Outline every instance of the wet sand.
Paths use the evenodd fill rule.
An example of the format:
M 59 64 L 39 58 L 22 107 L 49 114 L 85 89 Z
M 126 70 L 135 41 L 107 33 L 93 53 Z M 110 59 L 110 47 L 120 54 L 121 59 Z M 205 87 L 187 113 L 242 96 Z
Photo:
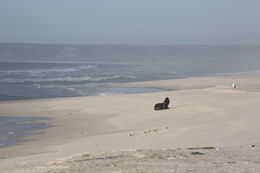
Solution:
M 230 172 L 258 172 L 260 168 L 260 136 L 259 132 L 260 112 L 260 72 L 255 72 L 206 77 L 124 84 L 119 84 L 115 87 L 151 87 L 172 90 L 168 92 L 139 94 L 89 97 L 82 97 L 25 101 L 0 102 L 0 115 L 53 117 L 49 121 L 54 127 L 38 131 L 45 133 L 33 136 L 36 140 L 5 148 L 1 148 L 0 172 L 27 172 L 31 173 L 38 172 Z M 153 111 L 153 104 L 163 101 L 164 97 L 169 97 L 171 101 L 169 110 Z M 237 89 L 232 88 L 232 83 L 237 83 Z

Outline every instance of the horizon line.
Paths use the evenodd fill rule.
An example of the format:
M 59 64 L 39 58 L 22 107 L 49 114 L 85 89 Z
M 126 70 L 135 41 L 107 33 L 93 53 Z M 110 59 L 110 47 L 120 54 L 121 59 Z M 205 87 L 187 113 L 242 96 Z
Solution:
M 219 44 L 197 44 L 199 43 L 193 44 L 187 44 L 189 43 L 181 44 L 138 44 L 120 43 L 43 43 L 37 42 L 33 43 L 27 42 L 0 42 L 0 44 L 9 44 L 32 45 L 79 45 L 80 47 L 80 45 L 84 46 L 82 45 L 88 46 L 86 45 L 97 46 L 260 46 L 260 44 L 251 44 L 241 43 L 225 44 L 227 43 Z

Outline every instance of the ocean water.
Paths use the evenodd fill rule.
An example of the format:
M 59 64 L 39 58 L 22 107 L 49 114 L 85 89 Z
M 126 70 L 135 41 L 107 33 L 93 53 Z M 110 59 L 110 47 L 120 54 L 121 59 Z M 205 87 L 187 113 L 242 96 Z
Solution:
M 49 120 L 52 118 L 40 117 L 27 117 L 7 116 L 0 116 L 0 148 L 5 147 L 11 146 L 22 142 L 25 142 L 33 140 L 33 138 L 29 139 L 22 139 L 22 137 L 40 134 L 40 132 L 36 132 L 33 130 L 38 130 L 48 128 L 52 126 L 48 123 L 42 121 L 45 120 Z
M 51 98 L 63 97 L 84 96 L 103 95 L 136 93 L 153 92 L 159 91 L 161 90 L 151 89 L 125 88 L 105 88 L 100 86 L 103 84 L 112 83 L 133 82 L 154 80 L 167 79 L 180 78 L 194 75 L 194 73 L 185 71 L 175 71 L 175 69 L 170 66 L 149 65 L 139 64 L 100 64 L 78 63 L 42 63 L 8 62 L 0 62 L 0 101 L 36 99 Z

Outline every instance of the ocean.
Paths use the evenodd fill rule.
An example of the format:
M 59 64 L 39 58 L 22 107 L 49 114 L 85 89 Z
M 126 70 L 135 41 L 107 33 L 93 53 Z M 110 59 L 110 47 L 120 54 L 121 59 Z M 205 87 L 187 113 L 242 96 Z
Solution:
M 33 138 L 29 139 L 22 139 L 22 137 L 36 135 L 36 134 L 40 134 L 42 132 L 36 132 L 33 130 L 38 130 L 48 128 L 52 126 L 51 124 L 44 122 L 39 122 L 42 120 L 51 120 L 51 118 L 41 117 L 37 116 L 33 117 L 26 117 L 6 116 L 0 116 L 0 148 L 5 147 L 7 147 L 23 142 L 33 141 Z
M 8 44 L 0 43 L 0 101 L 38 99 L 66 97 L 103 95 L 151 92 L 158 91 L 153 89 L 110 88 L 100 87 L 104 84 L 111 83 L 134 82 L 154 80 L 183 78 L 201 75 L 208 75 L 217 73 L 238 72 L 259 69 L 260 63 L 259 59 L 260 53 L 260 46 L 246 45 L 149 45 L 70 45 L 34 44 Z M 98 63 L 87 63 L 89 62 L 100 62 Z
M 154 65 L 132 64 L 103 64 L 81 63 L 38 63 L 16 62 L 0 62 L 0 101 L 21 100 L 65 97 L 88 96 L 100 95 L 100 96 L 116 94 L 129 94 L 134 93 L 155 92 L 161 90 L 153 89 L 129 88 L 110 88 L 102 87 L 103 84 L 133 82 L 155 80 L 181 78 L 194 75 L 194 73 L 185 71 L 179 72 L 176 71 L 170 67 L 165 66 L 163 67 Z

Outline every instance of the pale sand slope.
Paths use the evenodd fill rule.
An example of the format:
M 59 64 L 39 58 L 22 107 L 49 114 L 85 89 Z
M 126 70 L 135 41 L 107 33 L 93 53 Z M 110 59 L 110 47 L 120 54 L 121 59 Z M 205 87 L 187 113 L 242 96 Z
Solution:
M 0 148 L 0 172 L 94 172 L 229 172 L 259 172 L 260 168 L 260 91 L 260 72 L 252 72 L 229 76 L 207 77 L 125 84 L 124 86 L 139 87 L 154 87 L 180 90 L 176 91 L 145 94 L 70 98 L 26 101 L 0 102 L 0 116 L 10 115 L 15 116 L 42 116 L 53 117 L 53 120 L 49 120 L 55 127 L 43 130 L 46 133 L 32 137 L 38 140 L 6 148 Z M 170 109 L 161 111 L 153 111 L 153 104 L 162 101 L 166 96 L 171 99 Z M 230 88 L 234 81 L 238 85 L 237 89 Z

